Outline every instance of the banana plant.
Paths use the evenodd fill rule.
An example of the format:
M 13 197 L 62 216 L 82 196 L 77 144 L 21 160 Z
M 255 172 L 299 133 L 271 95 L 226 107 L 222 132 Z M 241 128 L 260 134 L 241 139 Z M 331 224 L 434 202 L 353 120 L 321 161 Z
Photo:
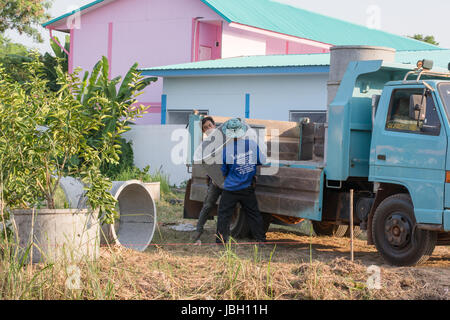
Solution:
M 101 60 L 95 65 L 91 73 L 85 72 L 81 83 L 81 87 L 77 96 L 78 101 L 85 106 L 88 111 L 94 116 L 102 112 L 102 106 L 98 104 L 92 104 L 92 97 L 101 96 L 110 109 L 110 113 L 106 116 L 104 116 L 102 129 L 91 135 L 89 141 L 94 146 L 106 136 L 111 139 L 111 143 L 117 143 L 122 146 L 120 152 L 121 158 L 117 159 L 119 168 L 110 165 L 105 163 L 103 167 L 103 172 L 109 176 L 113 175 L 112 170 L 118 171 L 133 166 L 133 157 L 128 154 L 132 152 L 131 145 L 124 140 L 121 136 L 123 133 L 130 130 L 130 124 L 145 113 L 148 107 L 142 105 L 138 105 L 136 98 L 141 94 L 143 90 L 153 82 L 157 81 L 156 77 L 144 78 L 137 69 L 138 65 L 137 62 L 131 67 L 123 79 L 123 81 L 121 76 L 110 79 L 110 72 L 108 59 L 103 56 Z M 121 124 L 122 130 L 117 132 L 118 124 Z
M 68 72 L 68 60 L 69 58 L 66 52 L 66 51 L 69 52 L 70 48 L 70 36 L 66 35 L 65 40 L 64 46 L 65 52 L 54 40 L 50 39 L 50 45 L 54 53 L 56 58 L 59 60 L 63 70 Z M 60 43 L 59 39 L 55 37 L 54 39 Z

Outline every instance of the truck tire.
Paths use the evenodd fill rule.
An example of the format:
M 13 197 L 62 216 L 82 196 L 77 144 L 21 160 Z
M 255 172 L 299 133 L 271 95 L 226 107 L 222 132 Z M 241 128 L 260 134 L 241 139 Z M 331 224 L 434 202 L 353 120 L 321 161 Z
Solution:
M 413 204 L 408 194 L 397 194 L 387 198 L 379 205 L 374 214 L 372 224 L 372 236 L 377 249 L 386 262 L 395 266 L 411 266 L 418 265 L 425 262 L 431 256 L 436 244 L 437 236 L 436 232 L 417 229 Z
M 237 239 L 248 238 L 253 238 L 250 228 L 247 222 L 247 219 L 245 213 L 242 208 L 238 208 L 232 218 L 230 225 L 230 232 L 232 237 Z M 271 224 L 272 218 L 271 214 L 262 213 L 263 221 L 263 227 L 264 233 L 267 233 Z
M 346 234 L 348 227 L 349 226 L 343 225 L 338 225 L 327 222 L 322 222 L 312 221 L 314 232 L 315 232 L 317 236 L 325 236 L 338 237 L 342 237 Z
M 230 233 L 232 237 L 237 239 L 248 238 L 250 235 L 250 229 L 248 225 L 246 215 L 244 211 L 241 207 L 237 207 L 232 217 L 230 225 Z
M 262 213 L 263 221 L 263 227 L 264 233 L 267 233 L 270 227 L 272 220 L 272 216 L 270 214 Z

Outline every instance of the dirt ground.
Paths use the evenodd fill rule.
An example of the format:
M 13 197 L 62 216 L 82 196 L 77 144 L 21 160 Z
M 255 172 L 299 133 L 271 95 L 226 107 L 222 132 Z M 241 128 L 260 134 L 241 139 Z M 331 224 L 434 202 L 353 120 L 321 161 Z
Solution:
M 363 235 L 354 242 L 354 262 L 350 262 L 350 238 L 318 237 L 312 234 L 310 226 L 307 222 L 300 226 L 290 227 L 272 225 L 267 234 L 268 245 L 261 249 L 256 249 L 249 238 L 237 240 L 230 248 L 241 259 L 255 262 L 255 249 L 261 263 L 270 264 L 276 278 L 284 278 L 276 296 L 271 296 L 277 299 L 431 299 L 450 299 L 450 247 L 437 247 L 429 260 L 421 266 L 408 268 L 398 268 L 387 265 L 374 247 L 367 245 Z M 194 245 L 190 239 L 194 232 L 172 230 L 172 227 L 181 224 L 196 224 L 196 220 L 181 220 L 172 218 L 159 223 L 152 244 L 146 252 L 152 254 L 160 252 L 188 261 L 220 261 L 224 247 L 215 245 L 215 221 L 208 221 L 200 244 Z M 380 290 L 367 290 L 369 283 L 375 277 L 379 280 Z M 370 266 L 379 267 L 379 277 Z M 314 274 L 314 281 L 309 277 Z

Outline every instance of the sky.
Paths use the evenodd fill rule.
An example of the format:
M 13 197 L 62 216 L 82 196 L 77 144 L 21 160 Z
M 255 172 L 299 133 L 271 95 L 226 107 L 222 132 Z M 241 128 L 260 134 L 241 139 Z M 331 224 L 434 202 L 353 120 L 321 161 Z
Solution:
M 433 35 L 439 43 L 441 47 L 450 48 L 450 18 L 448 18 L 450 11 L 450 0 L 429 0 L 425 2 L 421 0 L 270 0 L 287 4 L 350 22 L 382 30 L 403 36 L 416 34 Z M 37 49 L 41 52 L 51 52 L 48 31 L 43 28 L 39 27 L 41 33 L 44 37 L 44 44 L 37 44 L 30 38 L 11 31 L 7 32 L 7 36 L 14 41 Z M 93 1 L 91 0 L 53 0 L 53 5 L 50 11 L 51 17 L 56 17 Z M 62 39 L 64 34 L 54 33 Z

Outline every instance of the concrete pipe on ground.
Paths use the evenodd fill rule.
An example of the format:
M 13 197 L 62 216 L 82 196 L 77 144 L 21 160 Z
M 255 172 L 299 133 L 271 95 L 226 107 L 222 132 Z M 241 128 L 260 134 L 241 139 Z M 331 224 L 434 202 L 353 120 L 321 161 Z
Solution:
M 33 263 L 58 261 L 63 260 L 74 262 L 86 260 L 96 260 L 99 256 L 99 250 L 100 244 L 115 244 L 139 251 L 144 251 L 152 241 L 156 225 L 156 207 L 153 199 L 149 191 L 144 184 L 139 181 L 113 182 L 113 186 L 110 192 L 118 202 L 120 218 L 114 225 L 100 225 L 97 213 L 93 213 L 87 207 L 82 182 L 73 178 L 67 177 L 60 180 L 60 185 L 65 194 L 68 205 L 71 209 L 14 210 L 12 216 L 13 227 L 15 231 L 20 256 L 24 256 L 28 248 L 33 246 L 25 260 Z
M 26 263 L 30 262 L 35 263 L 46 262 L 69 261 L 74 263 L 87 260 L 91 261 L 95 260 L 99 257 L 100 237 L 100 225 L 98 219 L 98 214 L 93 212 L 85 207 L 79 206 L 80 197 L 83 193 L 83 185 L 77 180 L 70 178 L 64 178 L 60 185 L 64 192 L 68 203 L 71 209 L 35 209 L 13 210 L 11 218 L 19 255 Z
M 115 244 L 138 251 L 144 251 L 152 241 L 156 225 L 157 214 L 154 200 L 148 188 L 141 182 L 137 180 L 129 181 L 115 181 L 111 190 L 109 191 L 118 202 L 119 220 L 112 225 L 105 224 L 102 226 L 101 239 L 101 244 Z M 76 208 L 86 208 L 86 200 L 81 182 L 72 178 L 65 178 L 61 180 L 61 186 L 65 193 L 70 206 Z
M 114 225 L 103 225 L 102 229 L 103 231 L 102 243 L 114 243 L 118 245 L 138 251 L 145 251 L 150 244 L 153 238 L 157 220 L 155 203 L 149 191 L 142 182 L 135 180 L 129 181 L 117 181 L 113 182 L 113 186 L 110 192 L 118 202 L 120 218 Z
M 14 210 L 12 217 L 13 226 L 15 233 L 20 257 L 25 259 L 26 263 L 30 262 L 35 263 L 46 262 L 68 261 L 74 263 L 81 261 L 92 261 L 97 260 L 99 256 L 100 238 L 100 227 L 97 214 L 85 209 L 80 210 L 76 209 L 43 209 L 35 210 L 30 209 L 26 210 Z

